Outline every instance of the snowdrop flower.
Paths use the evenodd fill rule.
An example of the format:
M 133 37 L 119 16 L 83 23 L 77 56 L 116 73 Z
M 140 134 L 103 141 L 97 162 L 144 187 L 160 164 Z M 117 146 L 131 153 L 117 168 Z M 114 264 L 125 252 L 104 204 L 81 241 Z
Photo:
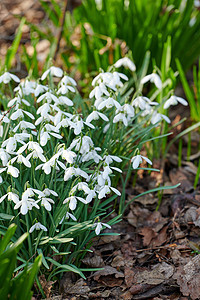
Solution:
M 77 221 L 76 217 L 72 214 L 68 212 L 66 214 L 61 220 L 59 224 L 62 224 L 65 219 L 69 219 L 70 217 L 73 221 Z
M 34 151 L 39 154 L 39 153 L 43 153 L 43 149 L 40 147 L 39 143 L 32 141 L 30 141 L 24 145 L 22 147 L 21 146 L 17 152 L 19 154 L 23 153 L 26 149 L 27 147 L 29 151 Z
M 14 90 L 16 93 L 18 90 L 18 95 L 22 98 L 23 95 L 27 95 L 34 94 L 34 91 L 37 85 L 38 84 L 34 81 L 24 80 L 26 81 L 22 81 Z
M 47 92 L 43 94 L 37 99 L 37 103 L 39 103 L 44 99 L 49 103 L 51 103 L 53 101 L 56 103 L 60 102 L 59 101 L 58 99 L 54 94 L 50 92 Z
M 106 166 L 104 166 L 104 171 L 102 173 L 102 177 L 106 180 L 111 173 L 112 175 L 113 171 L 111 170 L 114 170 L 120 173 L 122 173 L 122 170 L 118 168 L 114 167 Z
M 73 104 L 72 100 L 69 99 L 69 98 L 65 96 L 61 96 L 57 99 L 59 100 L 55 103 L 58 105 L 60 105 L 73 106 Z
M 47 211 L 51 211 L 52 207 L 51 208 L 51 203 L 54 204 L 55 203 L 51 198 L 43 197 L 39 197 L 39 199 L 43 200 L 41 202 L 41 206 L 45 206 L 44 207 Z
M 101 159 L 102 161 L 102 157 L 99 155 L 98 154 L 95 149 L 92 150 L 82 155 L 81 160 L 83 162 L 89 161 L 90 160 L 94 160 L 94 162 L 98 164 Z
M 180 103 L 185 106 L 189 105 L 188 104 L 188 102 L 184 99 L 180 97 L 178 97 L 174 95 L 172 95 L 165 103 L 164 105 L 164 109 L 168 109 L 171 105 L 178 105 L 176 104 Z
M 110 80 L 106 83 L 108 87 L 109 87 L 115 91 L 117 90 L 117 87 L 122 87 L 123 85 L 122 81 L 120 80 L 122 79 L 126 81 L 128 81 L 128 77 L 125 74 L 117 72 L 113 72 L 112 74 L 111 72 L 112 76 L 111 80 Z
M 65 85 L 72 84 L 72 85 L 77 86 L 77 85 L 76 81 L 71 77 L 66 75 L 61 79 L 60 83 Z
M 0 158 L 2 162 L 3 166 L 6 166 L 11 157 L 10 157 L 9 153 L 5 150 L 1 148 L 0 149 Z
M 68 91 L 75 92 L 75 88 L 68 84 L 71 84 L 75 86 L 77 85 L 76 81 L 72 78 L 66 75 L 65 75 L 60 82 L 61 85 L 57 92 L 59 95 L 59 93 L 64 94 L 66 94 Z
M 114 105 L 117 109 L 121 109 L 121 106 L 118 101 L 115 100 L 111 97 L 109 97 L 103 101 L 102 102 L 98 104 L 98 110 L 100 110 L 104 108 L 104 107 L 108 108 L 112 108 Z
M 11 116 L 11 120 L 15 120 L 19 118 L 24 118 L 24 114 L 25 114 L 32 119 L 36 119 L 35 118 L 30 112 L 20 109 L 17 109 Z
M 8 107 L 12 107 L 14 104 L 17 110 L 18 108 L 22 103 L 26 105 L 26 106 L 30 106 L 30 103 L 29 102 L 18 95 L 16 95 L 18 96 L 12 99 L 8 102 Z
M 81 197 L 73 196 L 71 196 L 67 198 L 63 201 L 63 204 L 65 204 L 69 202 L 69 207 L 72 211 L 76 209 L 77 204 L 77 200 L 81 201 L 82 203 L 87 204 L 87 201 Z
M 92 124 L 88 122 L 84 122 L 80 116 L 75 116 L 70 120 L 68 120 L 69 125 L 71 129 L 74 129 L 74 133 L 75 135 L 79 135 L 81 132 L 84 126 L 84 124 L 88 126 L 93 129 L 95 128 Z
M 171 123 L 170 119 L 165 115 L 159 113 L 155 111 L 154 111 L 152 116 L 151 118 L 151 122 L 153 125 L 159 122 L 163 119 L 168 123 Z
M 72 192 L 72 194 L 76 192 L 76 190 L 80 191 L 84 191 L 85 194 L 90 194 L 91 191 L 86 182 L 80 182 L 72 188 L 70 192 L 71 194 Z
M 71 164 L 74 163 L 74 158 L 76 158 L 76 156 L 77 156 L 75 152 L 72 151 L 67 149 L 65 151 L 63 148 L 62 154 L 62 158 L 66 160 L 67 162 Z
M 128 121 L 124 113 L 120 113 L 116 115 L 113 120 L 113 123 L 116 123 L 122 121 L 124 125 L 124 126 L 128 126 Z
M 28 212 L 28 210 L 32 210 L 33 206 L 34 207 L 38 209 L 40 208 L 37 203 L 41 200 L 39 200 L 35 201 L 34 199 L 30 198 L 29 198 L 27 194 L 23 193 L 22 196 L 22 200 L 17 203 L 14 207 L 14 209 L 16 209 L 20 208 L 20 212 L 22 215 L 26 215 Z
M 58 132 L 58 129 L 54 126 L 50 124 L 46 124 L 42 129 L 40 132 L 40 136 L 39 137 L 41 146 L 45 146 L 47 143 L 49 139 L 50 141 L 51 136 L 53 136 L 58 139 L 62 139 L 62 136 L 56 132 Z
M 122 162 L 122 159 L 117 156 L 109 155 L 105 155 L 103 158 L 105 162 L 105 164 L 109 165 L 110 164 L 114 162 L 112 161 L 118 162 Z
M 99 191 L 98 198 L 99 199 L 105 198 L 104 197 L 108 194 L 112 192 L 110 191 L 112 191 L 119 196 L 122 194 L 115 188 L 108 185 L 104 185 L 106 186 L 102 186 Z
M 19 202 L 19 196 L 16 194 L 12 192 L 8 192 L 8 193 L 4 195 L 0 198 L 0 202 L 1 204 L 3 200 L 7 197 L 8 197 L 8 201 L 13 201 L 15 204 Z
M 18 155 L 10 160 L 11 164 L 13 164 L 16 160 L 18 164 L 22 164 L 23 163 L 26 167 L 30 168 L 31 166 L 31 164 L 28 158 L 23 156 L 22 154 L 18 154 Z
M 89 98 L 92 98 L 94 95 L 96 99 L 102 98 L 100 97 L 103 95 L 109 96 L 110 95 L 104 83 L 100 83 L 98 87 L 97 85 L 91 92 L 90 91 Z
M 34 129 L 36 128 L 35 125 L 31 124 L 33 123 L 27 122 L 22 120 L 22 121 L 19 122 L 18 125 L 15 126 L 13 130 L 13 132 L 15 132 L 20 128 L 21 130 L 28 129 Z
M 43 194 L 46 196 L 48 196 L 52 195 L 56 197 L 58 197 L 58 194 L 54 191 L 48 188 L 46 188 L 43 190 Z
M 7 139 L 2 143 L 2 147 L 6 147 L 6 151 L 10 153 L 11 153 L 16 150 L 17 144 L 18 143 L 25 144 L 25 140 L 30 137 L 30 134 L 26 133 L 18 133 L 20 134 L 15 134 L 14 136 Z
M 40 96 L 38 95 L 45 92 L 48 90 L 48 87 L 44 85 L 38 84 L 37 85 L 34 91 L 35 98 L 36 97 Z
M 59 165 L 62 169 L 66 170 L 66 166 L 61 162 L 58 159 L 61 154 L 61 152 L 56 153 L 54 156 L 53 155 L 51 159 L 43 164 L 38 165 L 35 169 L 36 170 L 40 169 L 44 170 L 45 174 L 47 174 L 47 175 L 51 173 L 51 168 L 55 167 L 57 169 L 55 170 L 60 170 Z
M 70 167 L 66 169 L 65 172 L 64 177 L 64 181 L 66 181 L 70 179 L 74 176 L 80 176 L 86 179 L 87 180 L 88 178 L 88 174 L 79 168 Z
M 9 83 L 12 79 L 13 80 L 18 83 L 20 82 L 20 79 L 15 75 L 8 72 L 5 72 L 4 74 L 0 76 L 0 83 L 4 82 L 3 83 L 5 84 Z
M 98 120 L 100 118 L 104 120 L 105 121 L 109 121 L 109 120 L 106 115 L 97 111 L 92 111 L 94 112 L 90 113 L 86 119 L 86 123 L 89 123 L 94 120 Z
M 113 65 L 117 68 L 118 68 L 122 66 L 126 68 L 129 68 L 132 72 L 136 71 L 136 67 L 134 63 L 127 57 L 125 57 L 120 59 Z
M 3 171 L 7 170 L 7 174 L 9 174 L 14 177 L 17 178 L 19 175 L 19 171 L 15 166 L 14 168 L 11 164 L 7 163 L 7 166 L 5 168 L 1 168 L 0 171 L 0 173 L 5 172 Z
M 131 161 L 133 165 L 132 164 L 133 168 L 133 169 L 137 169 L 139 165 L 142 161 L 143 159 L 151 165 L 152 165 L 152 163 L 148 158 L 141 155 L 137 155 L 133 157 L 132 157 Z
M 143 79 L 142 77 L 141 84 L 144 84 L 149 81 L 155 84 L 155 86 L 159 89 L 163 88 L 162 87 L 162 82 L 160 78 L 160 76 L 155 73 L 151 73 L 153 74 L 150 74 L 146 76 Z
M 78 137 L 78 138 L 73 140 L 69 148 L 70 150 L 74 148 L 75 146 L 75 151 L 79 151 L 82 154 L 84 154 L 90 151 L 91 148 L 94 148 L 94 145 L 92 139 L 88 136 L 84 136 L 81 138 L 82 137 Z
M 44 231 L 47 231 L 47 228 L 39 222 L 36 223 L 30 228 L 29 233 L 32 233 L 36 228 L 36 230 L 40 230 L 40 229 Z
M 111 226 L 107 224 L 102 222 L 97 222 L 99 223 L 95 223 L 94 222 L 93 227 L 96 227 L 95 231 L 96 235 L 99 235 L 101 230 L 102 230 L 103 226 L 107 227 L 107 228 L 111 229 Z
M 128 116 L 129 117 L 131 118 L 135 116 L 135 111 L 133 107 L 134 106 L 132 106 L 129 104 L 124 104 L 122 108 L 124 111 Z
M 51 76 L 62 77 L 63 73 L 63 70 L 57 67 L 51 66 L 53 67 L 51 67 L 43 73 L 43 74 L 41 78 L 41 80 L 44 80 L 48 75 L 49 73 Z
M 146 106 L 147 104 L 152 105 L 158 105 L 158 103 L 156 102 L 151 102 L 150 99 L 146 98 L 148 97 L 141 96 L 139 96 L 135 98 L 132 102 L 132 106 L 137 107 L 139 107 L 141 110 L 145 110 L 146 108 Z

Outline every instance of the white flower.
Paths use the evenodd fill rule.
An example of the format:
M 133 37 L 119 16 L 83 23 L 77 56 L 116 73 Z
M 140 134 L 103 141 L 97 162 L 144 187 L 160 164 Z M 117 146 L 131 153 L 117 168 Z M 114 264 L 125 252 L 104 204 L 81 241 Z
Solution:
M 30 228 L 29 233 L 32 233 L 36 228 L 36 230 L 40 230 L 40 229 L 44 231 L 47 231 L 47 228 L 39 222 L 36 223 Z
M 24 118 L 24 114 L 25 114 L 31 118 L 31 119 L 35 119 L 35 117 L 29 112 L 21 109 L 17 109 L 11 116 L 11 120 L 15 120 L 19 118 Z
M 109 96 L 109 92 L 108 92 L 106 87 L 104 83 L 100 83 L 99 86 L 97 86 L 93 89 L 89 95 L 89 98 L 92 98 L 94 95 L 96 99 L 102 98 L 101 97 L 104 93 L 107 96 Z
M 65 204 L 69 202 L 69 207 L 71 210 L 75 210 L 77 205 L 77 200 L 78 200 L 85 204 L 88 204 L 86 200 L 81 197 L 73 196 L 71 196 L 67 198 L 63 201 L 63 204 Z
M 146 104 L 153 105 L 158 105 L 158 103 L 156 102 L 151 102 L 150 99 L 146 98 L 148 97 L 141 96 L 139 96 L 135 98 L 132 103 L 133 106 L 138 107 L 142 110 L 145 110 L 146 108 Z
M 39 202 L 34 200 L 34 199 L 26 197 L 23 197 L 23 194 L 22 196 L 22 200 L 17 203 L 14 207 L 14 209 L 18 209 L 20 206 L 20 213 L 24 215 L 26 215 L 28 211 L 28 210 L 32 210 L 33 206 L 34 207 L 38 209 L 39 209 L 39 207 L 37 203 Z
M 2 143 L 2 147 L 6 147 L 6 151 L 10 153 L 11 153 L 16 150 L 17 145 L 17 141 L 18 142 L 22 144 L 25 144 L 25 140 L 30 137 L 30 134 L 26 133 L 17 133 L 19 134 L 15 134 L 15 135 L 10 137 Z
M 30 106 L 30 104 L 27 100 L 23 99 L 20 95 L 16 95 L 18 96 L 12 99 L 8 102 L 8 107 L 10 107 L 14 105 L 16 105 L 16 108 L 18 108 L 22 103 L 26 105 L 26 106 Z
M 155 73 L 150 74 L 148 75 L 143 78 L 142 77 L 141 84 L 144 84 L 149 81 L 155 84 L 158 89 L 161 89 L 162 87 L 162 82 L 160 78 L 160 76 Z
M 106 115 L 97 111 L 92 111 L 94 112 L 90 113 L 86 119 L 86 123 L 89 123 L 93 120 L 98 120 L 100 118 L 104 120 L 105 121 L 109 121 L 109 120 Z
M 111 229 L 111 226 L 107 224 L 102 222 L 97 222 L 99 223 L 95 223 L 94 222 L 93 227 L 96 227 L 95 231 L 96 235 L 99 235 L 101 230 L 102 230 L 103 226 L 107 227 L 107 228 Z
M 163 118 L 167 123 L 171 123 L 170 119 L 165 115 L 159 113 L 155 111 L 154 111 L 152 116 L 151 118 L 151 122 L 153 125 L 157 123 L 158 122 L 160 122 Z
M 178 105 L 176 104 L 180 103 L 185 106 L 189 105 L 188 104 L 188 102 L 184 99 L 180 97 L 178 97 L 174 95 L 172 95 L 165 103 L 164 105 L 164 109 L 168 109 L 171 105 Z
M 127 57 L 125 57 L 120 59 L 113 65 L 117 68 L 118 68 L 122 66 L 126 67 L 124 68 L 129 68 L 133 73 L 136 69 L 136 68 L 135 64 Z
M 59 224 L 62 224 L 65 219 L 69 219 L 70 217 L 73 221 L 77 221 L 76 217 L 72 214 L 68 212 L 66 214 L 61 220 Z
M 18 154 L 18 155 L 10 160 L 11 164 L 13 164 L 16 160 L 17 162 L 17 163 L 21 164 L 23 163 L 26 167 L 30 168 L 31 166 L 31 164 L 28 158 L 23 156 L 22 154 Z
M 19 122 L 17 126 L 14 127 L 13 132 L 16 132 L 18 129 L 19 127 L 21 130 L 28 129 L 34 129 L 36 128 L 35 125 L 31 124 L 33 123 L 27 122 L 22 120 L 22 121 Z
M 62 158 L 66 160 L 68 163 L 72 164 L 74 161 L 74 157 L 75 159 L 77 155 L 76 154 L 76 153 L 67 149 L 65 150 L 63 150 L 62 153 Z
M 3 82 L 5 84 L 9 83 L 12 79 L 13 80 L 18 83 L 20 82 L 20 79 L 15 75 L 8 72 L 5 72 L 4 74 L 0 76 L 0 83 Z
M 120 102 L 118 102 L 111 97 L 109 97 L 103 101 L 99 104 L 98 103 L 97 109 L 101 110 L 102 109 L 105 107 L 108 108 L 110 108 L 114 106 L 118 109 L 121 109 L 121 105 L 118 103 Z
M 88 178 L 88 174 L 79 168 L 70 167 L 66 169 L 65 172 L 64 177 L 64 181 L 66 181 L 70 179 L 74 176 L 80 176 L 86 179 L 87 180 Z
M 113 120 L 113 123 L 116 123 L 122 121 L 124 125 L 124 126 L 128 126 L 128 121 L 124 113 L 120 113 L 116 115 Z
M 105 155 L 103 158 L 106 164 L 108 165 L 112 163 L 114 161 L 118 162 L 122 162 L 122 158 L 121 160 L 118 156 L 109 155 Z
M 7 194 L 3 195 L 0 199 L 0 203 L 7 197 L 8 197 L 8 201 L 13 201 L 15 204 L 19 202 L 19 196 L 16 194 L 12 192 L 8 192 Z
M 82 154 L 88 153 L 90 150 L 90 149 L 94 147 L 94 145 L 92 139 L 88 136 L 84 136 L 81 138 L 82 137 L 78 137 L 78 138 L 73 140 L 69 148 L 70 150 L 74 148 L 75 146 L 75 151 L 79 151 Z
M 100 199 L 104 198 L 107 194 L 111 193 L 111 191 L 112 191 L 119 196 L 122 194 L 115 188 L 108 185 L 105 185 L 101 187 L 99 191 L 98 199 Z
M 151 165 L 152 165 L 152 163 L 148 158 L 141 155 L 137 155 L 133 157 L 132 157 L 131 161 L 133 165 L 132 164 L 133 168 L 134 169 L 138 168 L 139 164 L 142 162 L 142 158 L 143 159 Z
M 37 99 L 37 103 L 39 103 L 44 99 L 49 103 L 51 103 L 53 101 L 56 103 L 58 103 L 58 99 L 54 94 L 50 92 L 47 92 L 43 94 Z
M 44 80 L 48 75 L 49 73 L 51 76 L 62 77 L 63 73 L 62 69 L 61 69 L 57 67 L 51 66 L 53 67 L 51 67 L 43 73 L 42 78 L 41 76 L 41 80 Z
M 3 166 L 6 166 L 11 157 L 10 156 L 8 152 L 7 154 L 7 151 L 1 148 L 0 149 L 0 158 L 2 161 Z
M 44 206 L 47 211 L 51 211 L 51 204 L 50 203 L 54 204 L 55 203 L 51 198 L 47 198 L 42 196 L 43 197 L 39 197 L 39 199 L 43 200 L 41 202 L 41 206 Z
M 14 177 L 17 178 L 19 175 L 19 170 L 15 167 L 14 167 L 8 163 L 7 162 L 7 166 L 4 168 L 0 169 L 0 173 L 5 172 L 3 171 L 7 170 L 7 174 L 9 174 Z
M 36 96 L 37 98 L 39 94 L 44 92 L 48 90 L 48 87 L 44 85 L 38 84 L 37 85 L 34 91 L 35 98 Z

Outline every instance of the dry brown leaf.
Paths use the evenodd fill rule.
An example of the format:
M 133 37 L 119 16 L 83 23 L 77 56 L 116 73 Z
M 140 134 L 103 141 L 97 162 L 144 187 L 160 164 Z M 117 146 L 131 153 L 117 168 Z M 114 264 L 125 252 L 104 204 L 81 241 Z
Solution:
M 200 255 L 198 255 L 194 257 L 184 266 L 182 266 L 178 267 L 176 274 L 174 276 L 175 279 L 177 279 L 177 283 L 179 284 L 181 292 L 182 292 L 184 296 L 190 296 L 192 300 L 199 299 L 200 293 Z
M 88 256 L 82 259 L 82 262 L 89 267 L 94 268 L 99 268 L 104 266 L 105 265 L 103 260 L 101 256 L 95 255 L 92 257 L 90 257 Z
M 116 267 L 121 268 L 119 267 L 124 267 L 125 263 L 124 262 L 124 258 L 120 255 L 116 255 L 118 256 L 115 256 L 111 264 L 113 266 L 111 267 Z
M 125 267 L 124 272 L 126 286 L 129 288 L 134 284 L 136 283 L 135 273 L 131 268 L 127 267 Z
M 84 295 L 89 292 L 90 292 L 90 289 L 87 284 L 86 281 L 85 282 L 82 278 L 80 279 L 67 290 L 66 294 L 71 294 Z
M 164 262 L 160 263 L 162 264 L 156 264 L 158 265 L 154 266 L 153 270 L 146 270 L 142 272 L 138 272 L 136 276 L 137 278 L 137 283 L 139 284 L 158 285 L 173 276 L 174 272 L 174 267 L 171 265 Z
M 44 274 L 43 273 L 40 277 L 39 275 L 39 280 L 41 284 L 43 290 L 47 298 L 50 297 L 51 290 L 53 286 L 53 284 L 57 281 L 47 281 Z
M 156 238 L 152 239 L 151 244 L 152 247 L 156 247 L 161 246 L 165 241 L 166 243 L 167 236 L 167 232 L 168 226 L 165 226 L 158 234 Z
M 143 243 L 144 247 L 147 246 L 149 246 L 153 238 L 154 238 L 158 235 L 157 234 L 152 228 L 148 227 L 143 227 L 140 232 L 140 233 L 143 237 Z
M 116 278 L 121 278 L 119 277 L 123 278 L 124 276 L 124 274 L 123 273 L 118 271 L 114 268 L 110 266 L 105 266 L 103 270 L 96 271 L 93 275 L 94 279 L 94 280 L 98 281 L 100 277 L 112 275 L 116 276 L 114 277 Z

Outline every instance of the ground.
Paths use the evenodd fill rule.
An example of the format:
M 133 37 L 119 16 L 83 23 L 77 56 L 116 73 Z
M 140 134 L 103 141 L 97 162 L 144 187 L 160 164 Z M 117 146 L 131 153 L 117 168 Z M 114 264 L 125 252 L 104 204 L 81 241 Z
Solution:
M 56 300 L 65 299 L 148 299 L 200 299 L 200 192 L 200 186 L 193 187 L 197 169 L 196 164 L 200 156 L 198 149 L 200 135 L 195 131 L 191 135 L 192 151 L 190 157 L 186 159 L 188 140 L 188 135 L 183 138 L 183 154 L 181 164 L 178 158 L 178 144 L 173 144 L 165 160 L 161 159 L 154 160 L 153 166 L 160 169 L 161 173 L 153 172 L 149 174 L 144 171 L 140 172 L 137 182 L 133 185 L 134 177 L 130 178 L 126 191 L 126 202 L 142 192 L 160 185 L 173 185 L 181 183 L 178 188 L 171 190 L 165 190 L 162 195 L 149 194 L 135 200 L 126 210 L 122 221 L 111 228 L 115 232 L 120 236 L 111 236 L 97 237 L 92 247 L 93 253 L 88 254 L 82 261 L 83 267 L 94 268 L 103 268 L 102 270 L 87 274 L 87 280 L 80 279 L 71 273 L 66 273 L 60 282 L 47 282 L 43 275 L 39 278 L 48 298 Z M 1 15 L 0 40 L 0 58 L 4 58 L 7 50 L 14 37 L 19 21 L 14 15 L 26 15 L 27 19 L 37 25 L 45 16 L 38 1 L 31 0 L 25 1 L 20 0 L 13 2 L 9 0 L 5 0 L 0 3 Z M 176 122 L 189 112 L 178 107 L 171 111 L 171 118 Z M 28 48 L 29 44 L 29 32 L 25 28 L 22 41 Z M 22 65 L 16 61 L 17 70 L 23 78 L 25 72 Z M 182 131 L 183 127 L 179 126 L 175 131 L 174 135 Z M 40 295 L 35 294 L 33 299 L 41 299 Z

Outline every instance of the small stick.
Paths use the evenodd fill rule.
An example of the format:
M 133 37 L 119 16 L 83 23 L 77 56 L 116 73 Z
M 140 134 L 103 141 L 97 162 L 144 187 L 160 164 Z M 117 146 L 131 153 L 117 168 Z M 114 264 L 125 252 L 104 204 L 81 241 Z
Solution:
M 12 106 L 11 106 L 9 110 L 4 114 L 3 115 L 1 119 L 0 120 L 0 125 L 1 123 L 4 118 L 11 110 L 13 108 L 17 105 L 15 104 Z

